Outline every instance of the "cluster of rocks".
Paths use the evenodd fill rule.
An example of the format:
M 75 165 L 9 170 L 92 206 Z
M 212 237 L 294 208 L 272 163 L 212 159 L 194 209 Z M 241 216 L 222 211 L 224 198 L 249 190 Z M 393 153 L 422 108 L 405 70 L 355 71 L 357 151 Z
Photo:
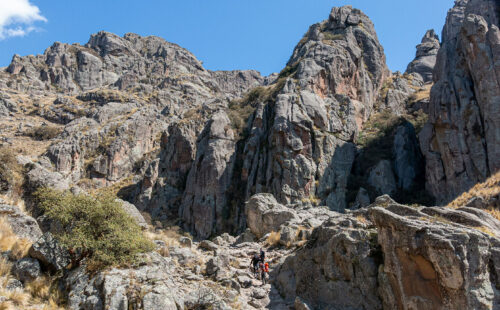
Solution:
M 286 301 L 290 302 L 298 297 L 312 308 L 395 309 L 407 307 L 414 309 L 491 309 L 500 306 L 500 295 L 498 287 L 500 221 L 481 209 L 466 207 L 451 209 L 436 207 L 407 206 L 396 203 L 387 195 L 378 197 L 374 203 L 359 210 L 342 214 L 326 210 L 322 212 L 315 208 L 298 208 L 294 205 L 279 205 L 270 195 L 258 194 L 247 203 L 247 210 L 250 229 L 257 235 L 272 231 L 285 232 L 290 229 L 297 231 L 297 223 L 310 232 L 302 235 L 308 242 L 291 255 L 284 256 L 274 271 L 275 285 Z

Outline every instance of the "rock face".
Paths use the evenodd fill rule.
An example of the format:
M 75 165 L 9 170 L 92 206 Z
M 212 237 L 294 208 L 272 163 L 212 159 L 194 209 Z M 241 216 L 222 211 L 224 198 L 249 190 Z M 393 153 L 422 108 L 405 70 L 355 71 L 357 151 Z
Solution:
M 381 196 L 370 206 L 353 214 L 334 216 L 315 229 L 306 245 L 285 259 L 275 275 L 277 288 L 287 300 L 294 300 L 299 297 L 315 308 L 390 309 L 494 309 L 500 306 L 500 295 L 498 291 L 499 249 L 499 221 L 484 212 L 480 214 L 471 208 L 447 209 L 435 207 L 410 207 L 396 203 L 387 196 Z
M 232 87 L 239 92 L 244 91 L 246 87 L 254 86 L 254 81 L 260 83 L 263 79 L 258 72 L 243 72 L 239 71 L 225 72 L 210 72 L 204 69 L 201 64 L 191 53 L 175 44 L 167 42 L 161 38 L 152 36 L 143 37 L 129 32 L 122 37 L 103 31 L 91 36 L 87 44 L 83 46 L 76 44 L 71 45 L 57 42 L 47 49 L 43 55 L 23 57 L 15 55 L 6 71 L 11 74 L 17 76 L 19 80 L 10 84 L 10 88 L 21 90 L 33 90 L 56 89 L 61 90 L 65 93 L 77 93 L 111 85 L 121 90 L 133 89 L 139 86 L 146 90 L 152 86 L 158 89 L 168 89 L 169 93 L 173 94 L 178 91 L 188 93 L 201 93 L 208 97 L 211 91 L 225 91 L 231 94 L 226 81 L 234 82 Z M 225 82 L 221 88 L 217 85 L 216 79 Z M 184 85 L 176 84 L 181 80 L 185 81 Z
M 280 203 L 291 203 L 303 200 L 319 200 L 334 210 L 343 210 L 345 206 L 345 188 L 355 153 L 353 141 L 359 129 L 370 114 L 383 80 L 388 74 L 383 49 L 379 43 L 371 22 L 361 11 L 346 6 L 332 10 L 328 20 L 312 26 L 295 49 L 286 67 L 273 87 L 271 98 L 260 98 L 254 102 L 256 108 L 243 151 L 243 165 L 241 175 L 246 200 L 255 193 L 264 192 L 272 193 Z
M 427 31 L 419 45 L 417 45 L 417 50 L 415 59 L 409 64 L 406 70 L 407 73 L 417 73 L 422 77 L 424 82 L 431 82 L 433 75 L 432 73 L 436 62 L 436 59 L 440 45 L 439 38 L 435 33 L 433 29 Z
M 28 95 L 35 107 L 33 114 L 52 122 L 64 125 L 64 129 L 58 140 L 53 142 L 45 154 L 52 163 L 53 167 L 45 167 L 44 176 L 55 172 L 60 174 L 65 182 L 74 183 L 82 182 L 90 187 L 106 186 L 125 180 L 135 174 L 142 174 L 156 151 L 160 147 L 159 138 L 162 132 L 167 132 L 170 123 L 189 118 L 188 114 L 206 105 L 209 111 L 199 122 L 206 122 L 215 110 L 215 106 L 227 105 L 228 100 L 238 98 L 250 88 L 270 82 L 256 71 L 209 71 L 204 69 L 199 61 L 187 50 L 157 37 L 143 37 L 128 33 L 123 38 L 107 32 L 100 32 L 91 36 L 85 47 L 78 44 L 71 45 L 57 42 L 41 55 L 24 57 L 14 56 L 11 63 L 0 75 L 0 86 L 8 88 L 11 93 Z M 9 95 L 2 96 L 2 114 L 19 112 Z
M 341 216 L 332 219 L 315 229 L 308 245 L 286 259 L 277 272 L 277 286 L 281 293 L 291 299 L 297 296 L 308 301 L 319 309 L 327 308 L 338 309 L 381 309 L 381 302 L 377 293 L 377 274 L 379 255 L 370 245 L 370 241 L 376 234 L 366 228 L 364 224 L 352 219 Z
M 384 265 L 380 268 L 379 279 L 381 286 L 381 296 L 384 302 L 384 308 L 439 309 L 493 309 L 500 306 L 498 287 L 498 253 L 500 244 L 498 239 L 471 229 L 465 231 L 458 226 L 451 226 L 439 220 L 432 224 L 415 219 L 420 215 L 425 213 L 416 213 L 410 216 L 405 212 L 396 215 L 386 209 L 375 207 L 371 213 L 375 224 L 379 230 L 378 241 L 381 245 L 384 256 Z
M 438 54 L 434 77 L 435 84 L 432 89 L 429 113 L 429 122 L 424 128 L 420 136 L 421 147 L 426 158 L 426 177 L 428 190 L 443 204 L 500 169 L 500 116 L 499 109 L 500 87 L 498 83 L 500 69 L 499 54 L 500 44 L 499 17 L 497 13 L 499 9 L 499 1 L 471 0 L 469 1 L 456 1 L 455 6 L 449 13 L 443 31 L 442 46 Z
M 393 194 L 396 190 L 396 183 L 391 164 L 388 160 L 381 160 L 370 172 L 368 178 L 368 182 L 372 187 L 376 189 L 376 191 L 382 194 Z
M 180 216 L 189 230 L 196 232 L 199 237 L 206 238 L 216 232 L 223 232 L 232 220 L 236 223 L 231 226 L 237 227 L 239 213 L 234 214 L 228 209 L 227 192 L 231 185 L 231 180 L 234 163 L 234 154 L 235 142 L 234 133 L 231 127 L 229 117 L 222 111 L 215 114 L 208 123 L 198 139 L 196 157 L 192 167 L 187 177 L 186 186 L 180 210 Z
M 393 161 L 393 166 L 396 178 L 397 178 L 397 186 L 404 190 L 410 190 L 416 182 L 417 178 L 421 177 L 424 170 L 424 164 L 423 157 L 420 151 L 414 128 L 410 123 L 406 122 L 396 128 L 394 136 L 393 149 L 392 151 L 394 160 Z
M 161 149 L 159 157 L 152 162 L 145 172 L 144 177 L 141 183 L 141 192 L 137 199 L 137 205 L 145 211 L 150 212 L 153 217 L 161 219 L 170 216 L 178 216 L 179 207 L 186 184 L 187 177 L 196 156 L 196 139 L 198 131 L 196 125 L 189 123 L 187 124 L 175 123 L 170 125 L 167 132 L 162 135 L 161 142 Z

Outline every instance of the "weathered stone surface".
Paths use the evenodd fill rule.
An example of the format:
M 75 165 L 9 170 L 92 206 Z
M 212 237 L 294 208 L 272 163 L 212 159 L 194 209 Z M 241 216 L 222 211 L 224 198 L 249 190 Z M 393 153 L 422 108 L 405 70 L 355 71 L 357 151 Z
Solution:
M 259 194 L 252 196 L 246 204 L 245 208 L 245 212 L 247 224 L 253 234 L 259 238 L 270 232 L 274 231 L 276 232 L 280 230 L 280 226 L 286 222 L 298 218 L 294 211 L 278 203 L 272 194 Z
M 244 147 L 241 180 L 245 186 L 245 200 L 257 192 L 271 192 L 280 203 L 291 203 L 307 199 L 319 200 L 334 210 L 342 211 L 345 207 L 345 189 L 355 152 L 352 142 L 360 127 L 370 114 L 382 83 L 388 73 L 382 48 L 378 42 L 372 23 L 361 11 L 347 6 L 333 9 L 328 20 L 312 26 L 295 49 L 279 82 L 273 85 L 271 98 L 254 103 L 257 108 L 253 116 L 249 134 Z
M 306 301 L 315 308 L 352 309 L 381 309 L 382 305 L 377 292 L 378 255 L 369 240 L 376 236 L 374 229 L 366 229 L 365 225 L 353 219 L 341 216 L 326 222 L 314 230 L 311 240 L 306 246 L 297 251 L 295 255 L 288 256 L 276 272 L 276 284 L 280 292 L 288 299 L 292 299 L 298 296 Z
M 416 136 L 414 127 L 408 122 L 406 122 L 397 127 L 394 136 L 393 149 L 392 153 L 394 158 L 393 163 L 394 173 L 397 180 L 397 187 L 406 190 L 410 190 L 415 184 L 417 178 L 421 178 L 424 173 L 424 164 L 423 157 L 420 151 L 419 144 Z
M 368 182 L 372 187 L 376 189 L 379 194 L 393 194 L 396 190 L 396 182 L 390 161 L 386 160 L 382 160 L 374 167 L 373 167 L 369 174 Z
M 59 190 L 64 190 L 69 189 L 69 180 L 65 178 L 60 173 L 51 171 L 40 165 L 41 164 L 36 163 L 33 167 L 27 174 L 28 184 L 31 189 L 36 189 L 40 187 L 48 187 L 53 188 Z
M 89 309 L 102 310 L 106 309 L 115 310 L 133 309 L 142 304 L 142 309 L 147 310 L 162 309 L 177 310 L 177 304 L 183 305 L 182 296 L 176 296 L 175 287 L 169 277 L 172 268 L 170 264 L 158 254 L 152 253 L 147 256 L 151 264 L 132 269 L 112 269 L 106 272 L 100 273 L 91 277 L 85 272 L 84 268 L 79 268 L 70 272 L 65 281 L 65 285 L 69 291 L 68 302 L 69 309 Z M 141 292 L 148 292 L 141 298 Z M 162 279 L 160 282 L 153 279 Z
M 487 213 L 477 209 L 467 208 L 454 209 L 433 207 L 411 207 L 395 203 L 388 195 L 383 195 L 367 208 L 344 215 L 333 216 L 315 229 L 305 245 L 291 255 L 286 257 L 274 274 L 276 287 L 287 300 L 299 299 L 313 308 L 394 309 L 494 309 L 500 305 L 500 295 L 498 291 L 498 276 L 499 226 L 500 222 Z
M 233 97 L 240 97 L 249 89 L 265 84 L 265 78 L 260 75 L 260 73 L 254 70 L 240 71 L 242 70 L 234 70 L 232 71 L 214 71 L 210 72 L 220 88 L 221 91 Z
M 194 123 L 176 123 L 169 125 L 168 132 L 162 133 L 161 144 L 161 151 L 158 159 L 152 162 L 145 172 L 144 177 L 141 183 L 141 192 L 137 198 L 137 205 L 142 209 L 151 213 L 154 218 L 162 218 L 169 215 L 177 216 L 185 187 L 188 174 L 196 155 L 196 138 L 199 133 L 198 126 Z
M 438 54 L 434 77 L 435 84 L 432 89 L 429 111 L 429 120 L 420 136 L 420 142 L 423 153 L 426 158 L 426 172 L 427 188 L 437 199 L 439 203 L 447 202 L 500 169 L 500 113 L 499 109 L 500 87 L 498 83 L 500 70 L 499 53 L 500 36 L 498 11 L 499 3 L 493 0 L 456 1 L 455 6 L 448 14 L 447 21 L 443 30 L 442 46 Z
M 354 202 L 352 206 L 351 207 L 353 210 L 365 207 L 369 205 L 370 203 L 370 198 L 367 190 L 362 187 L 359 188 L 361 189 L 359 189 Z
M 147 223 L 143 216 L 142 215 L 134 205 L 126 201 L 119 199 L 115 200 L 121 204 L 122 208 L 141 228 L 146 229 L 147 227 Z
M 186 228 L 196 233 L 198 237 L 205 238 L 216 232 L 221 232 L 227 229 L 227 225 L 234 227 L 238 224 L 232 224 L 223 217 L 223 213 L 230 213 L 226 192 L 231 185 L 232 170 L 234 163 L 234 150 L 235 146 L 234 133 L 230 125 L 230 120 L 224 112 L 220 111 L 213 116 L 198 139 L 196 158 L 187 178 L 186 185 L 181 207 L 180 214 Z M 238 216 L 236 212 L 234 220 L 237 220 Z
M 20 238 L 24 238 L 30 240 L 32 243 L 42 236 L 42 232 L 37 222 L 34 218 L 23 213 L 18 207 L 4 204 L 0 204 L 0 217 L 5 217 L 12 230 L 12 232 Z
M 417 73 L 423 78 L 424 82 L 431 82 L 433 77 L 432 73 L 436 62 L 436 59 L 440 45 L 439 38 L 435 33 L 433 29 L 427 31 L 419 45 L 417 45 L 417 50 L 415 59 L 409 64 L 406 70 L 407 73 Z
M 38 260 L 31 258 L 27 257 L 19 260 L 13 265 L 12 272 L 16 277 L 16 278 L 22 282 L 30 281 L 34 280 L 39 277 L 41 272 L 41 268 Z
M 397 215 L 381 207 L 371 208 L 372 217 L 379 232 L 377 241 L 381 244 L 384 255 L 384 262 L 380 269 L 379 278 L 381 285 L 381 297 L 384 303 L 384 308 L 396 308 L 407 307 L 415 309 L 492 309 L 500 305 L 496 288 L 498 281 L 495 274 L 498 262 L 492 258 L 498 250 L 498 239 L 494 239 L 483 233 L 444 221 L 434 220 L 430 217 L 406 217 Z
M 52 235 L 50 232 L 43 234 L 31 247 L 29 250 L 29 256 L 39 260 L 43 267 L 48 269 L 53 272 L 59 271 L 64 269 L 70 262 L 69 254 L 66 249 L 63 248 Z

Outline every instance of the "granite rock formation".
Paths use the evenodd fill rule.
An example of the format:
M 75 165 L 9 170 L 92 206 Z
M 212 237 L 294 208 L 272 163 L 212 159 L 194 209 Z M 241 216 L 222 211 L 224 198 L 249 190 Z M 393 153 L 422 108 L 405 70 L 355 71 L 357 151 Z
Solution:
M 465 1 L 456 1 L 454 8 L 449 11 L 446 24 L 443 29 L 442 46 L 439 51 L 434 72 L 435 84 L 432 89 L 429 110 L 429 121 L 420 134 L 421 149 L 426 159 L 426 178 L 428 190 L 442 203 L 448 202 L 477 183 L 482 181 L 500 169 L 500 117 L 499 108 L 500 88 L 499 83 L 500 61 L 499 44 L 500 38 L 498 9 L 500 4 L 496 1 L 476 0 Z

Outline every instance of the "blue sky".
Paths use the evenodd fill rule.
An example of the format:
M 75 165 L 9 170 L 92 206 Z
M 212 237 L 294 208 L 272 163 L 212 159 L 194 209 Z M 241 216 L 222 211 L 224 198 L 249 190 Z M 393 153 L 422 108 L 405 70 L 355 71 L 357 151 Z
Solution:
M 22 55 L 41 53 L 55 41 L 86 44 L 91 33 L 104 30 L 121 35 L 130 31 L 142 35 L 157 35 L 188 49 L 210 70 L 254 69 L 266 74 L 280 71 L 286 63 L 294 47 L 311 24 L 326 19 L 332 7 L 349 4 L 364 11 L 373 21 L 380 41 L 384 47 L 389 69 L 403 71 L 415 55 L 415 47 L 427 29 L 434 28 L 440 35 L 447 10 L 453 6 L 453 0 L 280 0 L 93 0 L 78 1 L 57 0 L 0 0 L 0 66 L 7 66 L 15 53 Z M 8 12 L 16 10 L 23 13 L 14 18 L 9 18 Z

